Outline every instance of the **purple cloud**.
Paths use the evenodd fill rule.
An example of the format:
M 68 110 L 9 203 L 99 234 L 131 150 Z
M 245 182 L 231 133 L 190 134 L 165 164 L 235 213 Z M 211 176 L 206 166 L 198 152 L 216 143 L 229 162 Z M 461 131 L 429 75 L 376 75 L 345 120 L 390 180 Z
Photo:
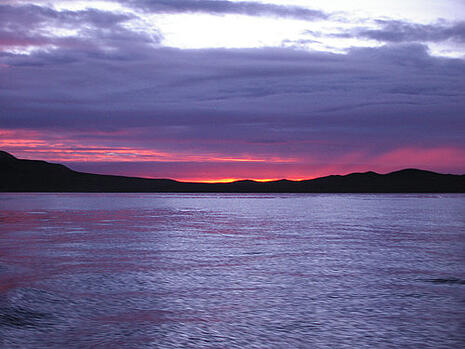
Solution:
M 376 40 L 381 42 L 392 43 L 425 42 L 440 42 L 450 40 L 458 42 L 465 42 L 465 22 L 428 24 L 420 24 L 397 20 L 375 20 L 380 27 L 379 29 L 358 28 L 341 34 L 333 34 L 332 37 L 353 38 L 360 38 Z
M 147 133 L 140 135 L 147 145 L 160 148 L 185 147 L 206 151 L 211 146 L 226 152 L 233 142 L 245 149 L 264 137 L 271 142 L 266 148 L 278 152 L 282 142 L 298 141 L 302 143 L 296 151 L 305 152 L 306 142 L 329 140 L 341 151 L 346 147 L 359 147 L 369 144 L 374 148 L 412 143 L 430 145 L 442 143 L 464 146 L 458 126 L 461 122 L 465 87 L 461 74 L 465 69 L 463 60 L 430 57 L 423 46 L 394 46 L 378 48 L 354 49 L 348 55 L 308 52 L 289 49 L 183 50 L 160 48 L 145 52 L 144 56 L 131 51 L 119 60 L 91 57 L 78 51 L 66 50 L 61 54 L 70 56 L 70 62 L 58 61 L 61 51 L 33 54 L 27 57 L 10 55 L 5 62 L 16 68 L 3 70 L 9 85 L 3 84 L 2 102 L 4 114 L 0 122 L 2 128 L 67 128 L 87 130 L 112 130 L 144 127 Z M 189 139 L 192 143 L 187 145 L 179 140 Z
M 326 19 L 330 16 L 322 11 L 309 9 L 297 6 L 289 6 L 259 3 L 251 1 L 240 1 L 236 2 L 223 0 L 130 0 L 129 4 L 151 12 L 164 13 L 184 13 L 188 12 L 195 13 L 199 12 L 217 15 L 230 14 L 236 14 L 254 16 L 272 16 L 305 20 L 315 20 Z
M 191 170 L 197 162 L 182 159 L 192 153 L 207 158 L 298 159 L 292 165 L 277 161 L 267 167 L 259 162 L 251 162 L 241 168 L 263 168 L 270 175 L 277 167 L 288 166 L 295 174 L 333 163 L 373 163 L 402 156 L 412 160 L 425 149 L 438 158 L 454 153 L 456 158 L 465 145 L 463 134 L 463 111 L 465 107 L 465 60 L 433 57 L 425 46 L 418 44 L 391 44 L 375 48 L 353 48 L 344 54 L 300 50 L 293 48 L 210 49 L 185 50 L 161 47 L 161 35 L 152 36 L 130 30 L 123 24 L 134 16 L 94 10 L 74 11 L 58 11 L 37 6 L 3 6 L 0 11 L 0 131 L 24 133 L 24 148 L 77 149 L 151 149 L 174 156 L 171 162 L 160 161 L 160 167 L 173 172 L 175 164 Z M 397 24 L 396 28 L 385 25 L 392 33 L 383 40 L 391 42 L 416 41 L 428 36 Z M 41 29 L 50 24 L 81 30 L 79 35 L 57 37 Z M 199 1 L 172 2 L 181 11 L 188 11 L 187 6 L 201 6 Z M 458 25 L 441 36 L 459 40 L 461 31 Z M 28 53 L 18 53 L 9 47 L 39 48 Z M 239 163 L 229 167 L 236 175 L 242 174 Z M 396 39 L 395 30 L 406 32 L 410 33 Z M 152 2 L 155 7 L 169 4 L 163 2 Z M 153 167 L 144 162 L 147 172 Z M 15 142 L 3 143 L 13 148 Z
M 9 53 L 5 53 L 8 49 L 22 47 L 46 48 L 52 46 L 56 59 L 49 62 L 69 62 L 81 54 L 107 58 L 122 58 L 120 52 L 138 48 L 141 53 L 140 47 L 160 43 L 161 34 L 157 33 L 151 35 L 144 33 L 136 33 L 121 25 L 135 16 L 128 14 L 117 14 L 110 12 L 91 9 L 79 11 L 58 11 L 50 8 L 33 5 L 12 6 L 6 5 L 0 5 L 0 47 L 4 52 L 0 54 L 7 62 L 12 61 L 7 57 L 12 57 Z M 77 35 L 57 36 L 51 30 L 43 30 L 47 27 L 80 30 Z M 46 63 L 39 58 L 43 52 L 34 56 L 38 65 Z M 16 55 L 15 65 L 21 64 L 21 57 Z M 65 50 L 75 51 L 69 55 Z M 48 54 L 50 59 L 52 54 Z

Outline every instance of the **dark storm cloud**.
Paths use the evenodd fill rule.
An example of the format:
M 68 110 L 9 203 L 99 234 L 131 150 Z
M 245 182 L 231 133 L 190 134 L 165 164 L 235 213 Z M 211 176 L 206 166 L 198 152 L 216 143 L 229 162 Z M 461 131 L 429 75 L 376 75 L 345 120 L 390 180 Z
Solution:
M 393 20 L 377 20 L 376 23 L 381 27 L 378 29 L 367 29 L 361 28 L 347 33 L 332 35 L 340 37 L 355 37 L 376 40 L 382 42 L 396 43 L 409 42 L 439 42 L 449 40 L 460 42 L 465 42 L 465 22 L 460 22 L 451 24 L 443 23 L 431 24 L 427 25 Z
M 329 18 L 328 14 L 321 11 L 308 9 L 303 7 L 278 5 L 272 4 L 266 4 L 249 1 L 245 1 L 235 2 L 223 0 L 133 0 L 129 2 L 134 6 L 153 12 L 162 13 L 172 13 L 199 12 L 217 15 L 228 14 L 236 14 L 254 16 L 272 16 L 305 20 L 315 20 Z

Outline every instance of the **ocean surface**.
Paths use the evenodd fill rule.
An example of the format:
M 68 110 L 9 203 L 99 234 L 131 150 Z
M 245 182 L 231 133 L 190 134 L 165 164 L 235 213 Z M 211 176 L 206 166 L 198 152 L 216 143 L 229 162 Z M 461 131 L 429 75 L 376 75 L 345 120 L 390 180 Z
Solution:
M 465 195 L 386 195 L 256 194 L 0 194 L 0 348 L 465 348 Z

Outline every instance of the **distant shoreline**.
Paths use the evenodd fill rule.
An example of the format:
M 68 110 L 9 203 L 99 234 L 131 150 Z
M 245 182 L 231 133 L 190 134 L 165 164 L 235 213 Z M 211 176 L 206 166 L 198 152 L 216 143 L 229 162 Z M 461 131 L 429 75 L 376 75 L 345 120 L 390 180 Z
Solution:
M 167 179 L 149 179 L 143 178 L 93 174 L 74 171 L 63 165 L 36 160 L 26 160 L 18 159 L 5 151 L 0 151 L 0 192 L 47 193 L 197 193 L 426 193 L 465 193 L 465 175 L 440 174 L 435 172 L 416 169 L 406 169 L 385 174 L 379 174 L 374 172 L 354 173 L 346 175 L 333 175 L 307 180 L 294 181 L 285 179 L 267 182 L 261 182 L 249 180 L 221 183 L 183 182 Z

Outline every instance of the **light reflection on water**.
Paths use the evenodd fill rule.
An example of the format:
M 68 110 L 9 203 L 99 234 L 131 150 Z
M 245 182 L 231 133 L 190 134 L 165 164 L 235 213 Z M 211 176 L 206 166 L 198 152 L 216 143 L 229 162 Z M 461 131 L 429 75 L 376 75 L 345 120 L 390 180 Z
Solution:
M 465 346 L 465 195 L 418 195 L 177 194 L 0 194 L 0 348 L 80 348 L 84 347 L 161 348 L 205 347 L 214 348 L 308 348 L 387 348 L 392 347 L 453 348 Z

